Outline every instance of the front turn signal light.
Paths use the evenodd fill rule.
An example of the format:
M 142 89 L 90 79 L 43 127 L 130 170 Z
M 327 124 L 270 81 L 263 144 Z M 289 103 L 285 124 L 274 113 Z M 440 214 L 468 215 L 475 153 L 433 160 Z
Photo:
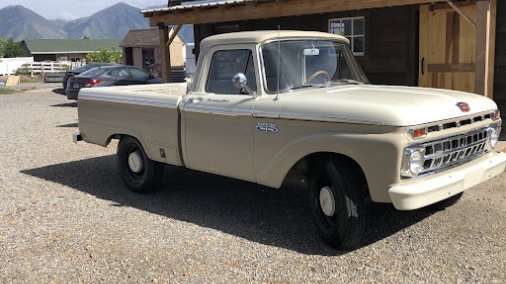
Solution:
M 420 128 L 418 129 L 412 129 L 408 131 L 408 134 L 414 139 L 418 139 L 425 138 L 427 135 L 427 128 Z
M 500 119 L 501 118 L 501 114 L 499 110 L 496 110 L 494 114 L 493 115 L 492 119 L 495 121 Z

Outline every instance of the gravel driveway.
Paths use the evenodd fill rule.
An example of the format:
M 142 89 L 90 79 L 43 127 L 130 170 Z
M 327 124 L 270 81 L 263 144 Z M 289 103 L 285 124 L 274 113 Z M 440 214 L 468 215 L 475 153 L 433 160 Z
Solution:
M 115 166 L 115 142 L 107 148 L 81 143 L 73 145 L 71 136 L 77 129 L 77 105 L 49 88 L 10 95 L 0 95 L 0 283 L 17 282 L 193 282 L 337 282 L 461 282 L 504 283 L 506 276 L 506 174 L 467 191 L 459 203 L 443 211 L 421 210 L 406 212 L 397 211 L 390 205 L 372 204 L 368 209 L 366 238 L 360 248 L 350 252 L 339 252 L 326 247 L 317 235 L 303 191 L 299 189 L 274 190 L 222 177 L 184 170 L 167 170 L 167 184 L 155 193 L 147 195 L 132 194 L 123 188 Z

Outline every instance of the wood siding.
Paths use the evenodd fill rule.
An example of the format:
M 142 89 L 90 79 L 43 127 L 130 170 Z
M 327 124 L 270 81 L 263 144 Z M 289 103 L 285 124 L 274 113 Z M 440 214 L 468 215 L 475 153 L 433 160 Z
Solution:
M 419 60 L 425 62 L 419 75 L 419 85 L 423 87 L 440 88 L 450 89 L 470 92 L 483 93 L 483 79 L 480 84 L 475 84 L 476 78 L 476 68 L 482 65 L 477 64 L 476 57 L 477 52 L 476 43 L 476 29 L 448 5 L 432 7 L 429 5 L 422 5 L 420 15 L 420 55 Z M 476 4 L 475 3 L 459 7 L 472 21 L 476 21 Z M 482 67 L 485 67 L 484 61 Z
M 34 57 L 34 61 L 36 62 L 51 61 L 56 61 L 56 54 L 38 54 L 34 55 L 31 55 Z
M 502 112 L 506 115 L 506 1 L 502 0 L 497 2 L 496 35 L 495 71 L 494 82 L 494 99 L 499 103 L 503 105 Z
M 323 31 L 328 33 L 328 21 L 333 18 L 356 17 L 363 16 L 365 20 L 365 51 L 363 56 L 356 57 L 371 82 L 375 84 L 404 85 L 416 86 L 418 82 L 418 20 L 419 10 L 418 6 L 403 6 L 399 7 L 321 14 L 245 21 L 214 24 L 195 25 L 196 54 L 200 53 L 198 47 L 202 39 L 211 35 L 228 32 L 273 29 L 293 30 Z

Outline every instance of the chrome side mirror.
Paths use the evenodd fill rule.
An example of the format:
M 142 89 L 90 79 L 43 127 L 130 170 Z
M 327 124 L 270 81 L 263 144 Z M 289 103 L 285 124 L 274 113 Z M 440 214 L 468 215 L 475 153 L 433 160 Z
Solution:
M 238 73 L 232 78 L 232 82 L 235 87 L 239 89 L 244 89 L 251 95 L 255 97 L 256 97 L 256 93 L 247 85 L 247 77 L 242 73 Z
M 247 85 L 247 77 L 242 73 L 237 73 L 232 79 L 232 81 L 233 85 L 237 88 L 245 88 Z

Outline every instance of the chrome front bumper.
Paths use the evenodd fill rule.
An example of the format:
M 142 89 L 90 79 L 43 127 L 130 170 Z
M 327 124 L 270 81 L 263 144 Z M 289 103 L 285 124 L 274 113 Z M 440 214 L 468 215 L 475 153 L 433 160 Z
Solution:
M 409 181 L 392 185 L 388 191 L 391 200 L 395 208 L 399 210 L 414 210 L 437 202 L 453 196 L 504 172 L 506 165 L 506 154 L 493 152 L 485 155 L 477 159 L 441 173 L 415 178 Z

